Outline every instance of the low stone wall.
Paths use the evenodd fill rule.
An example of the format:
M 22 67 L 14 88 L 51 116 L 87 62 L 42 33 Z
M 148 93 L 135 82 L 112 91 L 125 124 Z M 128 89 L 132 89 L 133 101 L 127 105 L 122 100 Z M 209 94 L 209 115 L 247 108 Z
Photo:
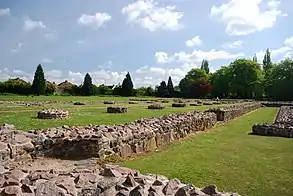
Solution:
M 128 109 L 127 107 L 118 106 L 114 106 L 112 107 L 107 107 L 107 113 L 127 113 Z
M 110 126 L 102 125 L 76 126 L 68 127 L 68 126 L 24 132 L 17 131 L 11 126 L 4 126 L 0 127 L 0 160 L 4 161 L 28 155 L 37 156 L 41 156 L 56 157 L 64 159 L 81 159 L 91 157 L 105 158 L 110 155 L 118 155 L 122 157 L 132 156 L 131 155 L 155 150 L 156 148 L 164 146 L 175 140 L 186 137 L 189 133 L 194 133 L 205 130 L 212 127 L 218 120 L 228 120 L 234 118 L 259 107 L 259 104 L 254 103 L 252 104 L 246 104 L 235 107 L 222 108 L 203 112 L 193 112 L 177 114 L 172 114 L 155 118 L 147 118 L 120 125 L 114 125 Z
M 252 126 L 252 134 L 266 136 L 275 136 L 282 137 L 293 138 L 293 107 L 289 106 L 281 106 L 279 110 L 275 120 L 273 124 L 256 124 Z
M 284 124 L 288 125 L 293 126 L 293 105 L 292 107 L 290 106 L 281 106 L 279 110 L 275 120 L 274 124 Z
M 3 125 L 1 126 L 0 127 L 0 163 L 10 160 L 17 160 L 21 159 L 30 158 L 30 153 L 34 153 L 35 147 L 32 142 L 32 139 L 26 136 L 26 132 L 16 131 L 13 125 Z
M 126 157 L 135 154 L 154 150 L 159 147 L 166 145 L 175 140 L 185 137 L 189 134 L 204 130 L 213 126 L 217 122 L 215 113 L 183 113 L 181 114 L 171 114 L 163 117 L 142 119 L 131 123 L 127 123 L 123 125 L 105 126 L 69 127 L 58 129 L 50 129 L 38 131 L 38 138 L 34 138 L 37 156 L 38 155 L 50 156 L 70 159 L 78 157 L 96 157 L 103 158 L 110 155 L 117 154 L 123 157 Z
M 38 112 L 37 114 L 37 118 L 42 119 L 58 119 L 67 118 L 69 116 L 69 112 L 67 111 L 55 109 L 50 109 L 46 110 L 43 110 Z
M 227 107 L 221 108 L 213 108 L 206 111 L 208 112 L 212 112 L 216 113 L 218 122 L 219 121 L 227 121 L 233 119 L 251 111 L 258 109 L 262 106 L 260 103 L 256 102 L 252 103 L 249 103 Z
M 125 195 L 204 195 L 210 196 L 215 195 L 223 196 L 232 194 L 224 193 L 220 193 L 214 185 L 209 186 L 201 189 L 197 188 L 192 185 L 186 185 L 177 180 L 168 180 L 167 178 L 156 175 L 142 175 L 137 172 L 132 172 L 128 169 L 115 166 L 98 171 L 74 171 L 58 171 L 58 168 L 51 168 L 49 163 L 46 170 L 36 169 L 31 171 L 27 169 L 21 169 L 25 159 L 38 158 L 34 160 L 39 160 L 41 155 L 43 158 L 50 157 L 72 160 L 82 160 L 92 157 L 104 158 L 111 155 L 118 155 L 122 157 L 132 156 L 131 155 L 155 150 L 156 148 L 164 146 L 175 140 L 186 137 L 189 134 L 205 130 L 212 127 L 217 121 L 217 114 L 213 112 L 188 112 L 190 113 L 172 114 L 156 118 L 148 118 L 139 120 L 121 125 L 106 126 L 106 125 L 68 127 L 68 126 L 24 132 L 18 131 L 11 125 L 6 125 L 0 126 L 0 195 L 31 195 L 42 195 L 42 192 L 51 192 L 51 195 L 72 195 L 76 196 L 103 195 Z M 236 115 L 246 112 L 258 107 L 254 106 L 242 105 L 244 109 Z M 9 167 L 10 163 L 15 163 L 16 167 Z
M 276 101 L 265 101 L 261 102 L 262 104 L 263 105 L 269 107 L 274 107 L 289 106 L 293 106 L 293 102 L 285 101 L 278 101 L 280 102 Z
M 106 165 L 105 167 L 99 170 L 82 169 L 64 170 L 53 169 L 41 170 L 27 170 L 7 168 L 0 166 L 0 195 L 7 196 L 16 196 L 20 195 L 35 196 L 84 196 L 113 196 L 117 195 L 144 196 L 158 195 L 159 196 L 172 195 L 181 196 L 188 195 L 211 196 L 228 196 L 226 195 L 240 196 L 236 193 L 227 193 L 218 191 L 216 185 L 210 185 L 202 188 L 198 188 L 191 184 L 183 184 L 177 179 L 168 179 L 167 177 L 158 175 L 148 174 L 143 175 L 138 171 L 113 165 Z
M 293 138 L 293 127 L 289 125 L 281 124 L 254 124 L 252 128 L 252 134 L 256 135 L 267 136 L 273 136 L 282 137 Z

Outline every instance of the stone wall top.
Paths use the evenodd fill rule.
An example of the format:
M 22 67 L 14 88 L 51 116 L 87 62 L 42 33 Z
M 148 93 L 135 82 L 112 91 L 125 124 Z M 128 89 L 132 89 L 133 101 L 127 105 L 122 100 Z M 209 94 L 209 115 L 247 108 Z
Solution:
M 175 196 L 186 195 L 213 196 L 215 195 L 222 196 L 232 195 L 237 196 L 239 195 L 236 193 L 232 193 L 220 192 L 215 185 L 210 185 L 202 188 L 198 188 L 191 184 L 183 184 L 177 179 L 169 179 L 165 176 L 149 174 L 142 174 L 138 171 L 114 165 L 107 165 L 99 170 L 92 170 L 88 169 L 78 170 L 66 170 L 62 171 L 54 169 L 28 171 L 28 170 L 15 169 L 5 168 L 0 165 L 0 195 L 7 196 L 5 195 L 50 196 L 98 196 L 113 196 L 117 195 L 134 196 L 146 196 L 155 195 L 162 196 L 169 195 L 167 196 L 177 195 Z

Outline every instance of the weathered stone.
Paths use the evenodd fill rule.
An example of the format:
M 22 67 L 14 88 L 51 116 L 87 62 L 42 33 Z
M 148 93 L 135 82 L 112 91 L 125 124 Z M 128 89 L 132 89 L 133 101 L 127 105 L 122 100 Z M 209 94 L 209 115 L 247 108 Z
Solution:
M 30 185 L 23 184 L 21 187 L 22 194 L 23 193 L 33 193 L 34 191 L 33 187 L 29 186 Z
M 180 188 L 175 194 L 175 196 L 198 196 L 196 195 L 201 196 L 205 196 L 205 193 L 201 191 L 201 190 L 197 188 L 192 185 L 189 184 L 185 186 Z
M 205 193 L 206 194 L 210 195 L 214 195 L 219 194 L 219 193 L 216 186 L 214 185 L 209 185 L 205 187 L 201 190 L 201 191 Z
M 117 106 L 113 106 L 115 107 L 107 107 L 107 113 L 127 113 L 128 109 L 125 107 Z
M 152 185 L 155 186 L 162 186 L 163 184 L 163 182 L 157 179 L 156 179 Z
M 165 106 L 158 104 L 151 104 L 153 105 L 149 105 L 148 108 L 149 109 L 164 109 L 165 107 Z
M 69 116 L 69 112 L 68 111 L 49 109 L 47 110 L 43 110 L 38 112 L 37 114 L 37 118 L 44 119 L 58 119 L 67 118 Z
M 2 196 L 17 196 L 21 194 L 21 188 L 18 186 L 8 186 L 4 188 L 4 189 L 0 194 Z
M 139 185 L 133 189 L 129 194 L 129 196 L 143 196 L 147 195 L 147 190 L 144 189 L 143 186 Z
M 123 183 L 124 186 L 129 187 L 135 187 L 136 186 L 136 182 L 134 178 L 131 174 L 129 174 L 126 179 Z
M 66 189 L 67 194 L 69 194 L 73 196 L 76 196 L 77 194 L 75 187 L 75 184 L 73 178 L 62 178 L 64 179 L 59 179 L 56 181 L 56 185 L 59 187 L 64 189 L 65 191 Z
M 113 101 L 104 101 L 104 104 L 115 104 L 115 102 Z
M 108 167 L 104 168 L 103 172 L 102 173 L 103 176 L 108 177 L 121 177 L 121 174 L 117 171 L 111 168 L 106 168 Z
M 179 183 L 180 184 L 177 180 L 173 179 L 171 179 L 165 186 L 163 189 L 163 193 L 166 195 L 170 195 L 175 193 L 179 187 Z
M 187 106 L 186 103 L 174 103 L 173 102 L 172 107 L 186 107 Z
M 65 192 L 59 188 L 58 189 L 57 185 L 50 181 L 47 181 L 39 184 L 37 184 L 36 189 L 36 196 L 65 196 Z

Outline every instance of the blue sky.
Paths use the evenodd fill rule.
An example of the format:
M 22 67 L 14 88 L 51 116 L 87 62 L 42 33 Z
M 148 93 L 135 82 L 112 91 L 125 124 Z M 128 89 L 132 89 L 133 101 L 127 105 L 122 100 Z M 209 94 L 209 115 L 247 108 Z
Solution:
M 51 81 L 60 82 L 66 80 L 80 84 L 86 72 L 91 74 L 94 83 L 116 84 L 122 81 L 127 71 L 131 73 L 135 86 L 154 86 L 171 75 L 175 84 L 179 82 L 190 69 L 198 67 L 203 58 L 209 60 L 211 69 L 213 71 L 229 63 L 239 57 L 251 58 L 256 53 L 261 63 L 264 49 L 271 48 L 273 61 L 279 61 L 288 57 L 293 57 L 293 22 L 292 0 L 210 0 L 206 1 L 192 0 L 70 0 L 57 1 L 37 0 L 0 0 L 0 81 L 18 77 L 31 81 L 37 65 L 41 63 L 45 71 L 46 78 Z

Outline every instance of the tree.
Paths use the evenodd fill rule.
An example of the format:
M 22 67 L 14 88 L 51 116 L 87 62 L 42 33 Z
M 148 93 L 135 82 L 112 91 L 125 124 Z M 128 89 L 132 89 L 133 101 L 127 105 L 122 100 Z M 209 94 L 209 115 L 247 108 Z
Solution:
M 46 84 L 45 78 L 44 75 L 43 69 L 41 64 L 40 63 L 37 67 L 34 77 L 32 85 L 32 93 L 36 95 L 43 95 L 45 94 Z
M 201 68 L 203 71 L 204 69 L 206 73 L 209 74 L 209 62 L 207 60 L 203 59 L 201 66 Z
M 209 76 L 204 69 L 192 69 L 192 70 L 188 72 L 186 76 L 181 80 L 179 84 L 180 91 L 184 97 L 203 97 L 207 95 L 208 94 L 205 95 L 201 92 L 209 92 L 209 90 L 203 90 L 199 88 L 206 88 L 206 84 L 210 84 L 208 80 L 209 80 Z M 207 88 L 210 89 L 210 87 Z
M 125 79 L 123 80 L 122 87 L 122 95 L 125 96 L 131 96 L 133 93 L 133 84 L 129 71 L 126 75 Z
M 211 75 L 211 78 L 210 78 L 212 86 L 213 86 L 212 96 L 215 97 L 220 97 L 222 98 L 229 97 L 230 93 L 231 77 L 231 71 L 230 67 L 226 66 L 222 66 L 221 68 Z
M 254 98 L 257 96 L 261 96 L 262 94 L 262 84 L 263 78 L 261 69 L 259 64 L 251 60 L 243 59 L 238 59 L 233 62 L 229 66 L 231 74 L 230 80 L 231 84 L 231 92 L 235 97 L 240 98 Z
M 82 87 L 82 95 L 87 96 L 93 95 L 94 94 L 93 89 L 92 79 L 89 73 L 88 72 L 85 76 L 84 81 Z
M 172 97 L 174 94 L 174 88 L 173 83 L 171 77 L 172 76 L 169 76 L 167 86 L 167 90 L 170 97 Z
M 266 72 L 273 67 L 272 66 L 272 65 L 270 53 L 269 49 L 267 49 L 264 56 L 263 63 L 263 68 L 264 72 Z
M 102 95 L 111 95 L 113 92 L 113 90 L 109 88 L 109 87 L 104 85 L 103 83 L 102 86 L 101 84 L 98 88 L 99 93 Z
M 46 95 L 53 94 L 54 94 L 57 88 L 57 86 L 54 82 L 52 83 L 48 81 L 46 81 L 46 86 L 45 93 Z
M 274 100 L 284 100 L 288 101 L 289 100 L 293 100 L 293 87 L 292 89 L 293 83 L 293 60 L 287 59 L 285 60 L 280 62 L 279 64 L 272 66 L 271 70 L 268 71 L 266 75 L 267 75 L 266 79 L 268 96 Z
M 256 54 L 255 53 L 252 60 L 255 62 L 258 62 Z
M 165 81 L 163 81 L 159 84 L 161 85 L 157 87 L 157 96 L 160 97 L 168 97 L 169 95 L 167 86 Z

